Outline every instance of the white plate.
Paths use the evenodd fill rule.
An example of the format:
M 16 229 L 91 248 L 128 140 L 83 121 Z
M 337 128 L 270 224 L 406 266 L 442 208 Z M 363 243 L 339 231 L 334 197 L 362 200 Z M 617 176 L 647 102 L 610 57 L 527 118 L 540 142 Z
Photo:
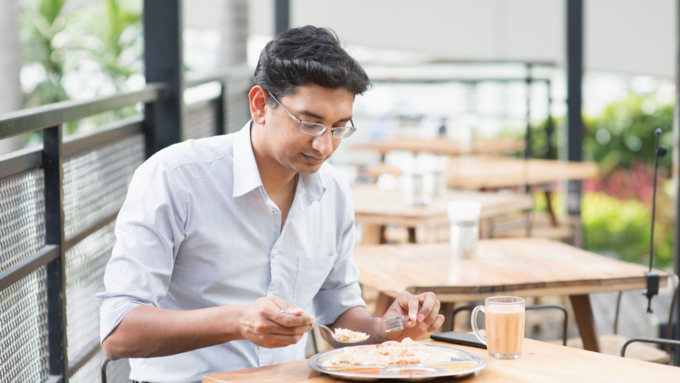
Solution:
M 487 366 L 487 362 L 481 357 L 465 351 L 451 347 L 425 345 L 428 347 L 432 347 L 445 352 L 451 356 L 451 362 L 447 362 L 426 364 L 405 364 L 389 366 L 385 366 L 377 373 L 370 374 L 328 370 L 323 367 L 329 367 L 333 366 L 330 361 L 335 356 L 343 352 L 343 348 L 328 351 L 314 355 L 309 359 L 308 363 L 311 368 L 317 371 L 343 379 L 359 381 L 374 381 L 384 379 L 396 379 L 414 381 L 421 381 L 430 380 L 439 377 L 454 377 L 458 378 L 467 376 L 483 369 Z M 475 363 L 477 364 L 467 369 L 456 371 L 451 371 L 438 367 L 447 364 L 456 364 L 459 363 Z M 429 372 L 425 375 L 418 375 L 416 370 L 421 370 Z M 372 369 L 380 368 L 379 366 L 363 366 Z M 373 346 L 355 346 L 360 348 Z M 415 373 L 409 376 L 409 372 Z M 352 366 L 353 369 L 359 366 Z

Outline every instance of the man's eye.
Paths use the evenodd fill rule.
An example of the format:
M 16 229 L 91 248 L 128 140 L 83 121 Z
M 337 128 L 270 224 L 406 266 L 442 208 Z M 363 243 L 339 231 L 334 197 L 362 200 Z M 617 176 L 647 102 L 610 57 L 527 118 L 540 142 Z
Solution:
M 318 123 L 304 122 L 303 120 L 302 125 L 306 128 L 313 129 L 317 129 L 322 125 L 316 124 Z

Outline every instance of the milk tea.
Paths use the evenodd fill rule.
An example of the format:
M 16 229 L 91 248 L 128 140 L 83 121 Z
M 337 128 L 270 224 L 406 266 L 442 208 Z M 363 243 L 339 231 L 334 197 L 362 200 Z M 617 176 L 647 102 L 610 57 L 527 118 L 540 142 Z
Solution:
M 486 307 L 485 319 L 486 335 L 488 344 L 487 348 L 489 353 L 500 355 L 512 355 L 521 353 L 524 335 L 524 324 L 525 318 L 524 307 L 516 305 L 491 305 Z

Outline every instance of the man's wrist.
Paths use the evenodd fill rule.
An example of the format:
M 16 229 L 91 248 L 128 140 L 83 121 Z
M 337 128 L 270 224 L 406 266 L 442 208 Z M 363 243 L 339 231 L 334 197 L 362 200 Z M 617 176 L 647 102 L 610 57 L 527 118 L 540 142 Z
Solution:
M 243 318 L 247 305 L 232 305 L 228 306 L 222 306 L 223 309 L 220 314 L 223 320 L 222 331 L 223 337 L 229 341 L 246 339 L 244 334 L 242 322 L 243 322 Z
M 380 317 L 374 317 L 374 325 L 375 343 L 380 343 L 384 342 L 388 340 L 386 334 L 382 325 L 382 318 Z

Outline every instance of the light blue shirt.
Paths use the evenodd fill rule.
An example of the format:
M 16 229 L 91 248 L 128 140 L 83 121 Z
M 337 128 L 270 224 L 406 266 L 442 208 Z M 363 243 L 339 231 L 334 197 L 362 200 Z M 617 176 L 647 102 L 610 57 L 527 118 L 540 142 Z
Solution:
M 103 342 L 132 308 L 145 305 L 175 310 L 187 310 L 251 303 L 263 296 L 277 296 L 313 314 L 320 323 L 333 323 L 343 313 L 352 307 L 365 306 L 358 283 L 358 270 L 352 258 L 355 237 L 353 204 L 349 184 L 327 163 L 315 174 L 300 174 L 293 202 L 284 226 L 281 231 L 281 211 L 269 197 L 262 184 L 252 148 L 249 123 L 240 131 L 233 134 L 183 142 L 160 151 L 136 170 L 126 199 L 117 219 L 115 230 L 117 240 L 105 274 L 105 292 L 95 295 L 101 311 L 100 337 Z M 131 379 L 152 382 L 201 382 L 203 375 L 303 359 L 306 337 L 296 345 L 274 349 L 259 347 L 246 340 L 234 341 L 172 356 L 144 359 L 131 359 Z

